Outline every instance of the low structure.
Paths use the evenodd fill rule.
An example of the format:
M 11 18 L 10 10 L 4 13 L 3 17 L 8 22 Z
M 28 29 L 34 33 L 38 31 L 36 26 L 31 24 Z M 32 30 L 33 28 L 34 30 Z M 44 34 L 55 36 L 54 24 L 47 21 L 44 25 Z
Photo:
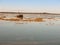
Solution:
M 21 14 L 22 15 L 17 15 L 17 18 L 23 19 L 23 15 Z
M 0 16 L 0 19 L 6 18 L 6 16 Z

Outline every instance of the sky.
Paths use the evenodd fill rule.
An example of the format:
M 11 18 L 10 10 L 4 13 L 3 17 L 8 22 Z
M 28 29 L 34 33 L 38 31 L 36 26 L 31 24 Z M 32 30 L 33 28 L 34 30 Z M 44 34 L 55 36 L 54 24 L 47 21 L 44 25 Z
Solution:
M 8 12 L 12 11 L 16 11 L 27 12 L 47 12 L 56 13 L 60 13 L 60 0 L 0 0 L 0 11 L 10 11 Z

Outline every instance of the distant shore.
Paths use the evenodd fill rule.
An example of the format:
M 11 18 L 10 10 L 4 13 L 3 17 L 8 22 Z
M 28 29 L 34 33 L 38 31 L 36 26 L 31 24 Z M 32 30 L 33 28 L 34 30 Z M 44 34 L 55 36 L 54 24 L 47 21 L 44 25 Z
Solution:
M 60 15 L 60 14 L 56 13 L 52 13 L 44 12 L 41 13 L 37 12 L 0 12 L 2 14 L 47 14 L 56 15 Z

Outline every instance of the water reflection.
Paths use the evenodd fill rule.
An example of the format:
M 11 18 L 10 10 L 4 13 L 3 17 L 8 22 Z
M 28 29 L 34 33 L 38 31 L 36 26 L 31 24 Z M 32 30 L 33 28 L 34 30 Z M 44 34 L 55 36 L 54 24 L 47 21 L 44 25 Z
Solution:
M 3 45 L 22 45 L 20 44 L 25 45 L 59 45 L 60 43 L 60 27 L 59 29 L 60 25 L 60 19 L 58 18 L 26 18 L 22 20 L 19 18 L 0 18 L 0 44 Z
M 21 20 L 22 19 L 16 18 L 8 18 L 10 19 L 6 18 L 8 19 L 0 19 L 0 24 L 1 22 L 1 21 L 6 22 L 12 22 L 16 24 L 26 24 L 34 22 L 41 24 L 42 23 L 46 23 L 46 25 L 56 25 L 60 25 L 59 23 L 60 21 L 60 19 L 56 18 L 51 18 L 53 19 L 47 18 L 32 18 L 34 19 L 29 18 Z M 56 24 L 56 22 L 57 22 L 57 23 Z

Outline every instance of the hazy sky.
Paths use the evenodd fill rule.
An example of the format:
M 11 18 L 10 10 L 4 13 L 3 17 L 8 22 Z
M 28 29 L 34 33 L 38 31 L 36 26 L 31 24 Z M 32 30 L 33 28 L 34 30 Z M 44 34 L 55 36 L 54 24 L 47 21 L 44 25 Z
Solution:
M 60 13 L 60 0 L 0 0 L 0 11 L 22 11 L 25 12 L 23 11 L 28 12 L 53 12 Z

